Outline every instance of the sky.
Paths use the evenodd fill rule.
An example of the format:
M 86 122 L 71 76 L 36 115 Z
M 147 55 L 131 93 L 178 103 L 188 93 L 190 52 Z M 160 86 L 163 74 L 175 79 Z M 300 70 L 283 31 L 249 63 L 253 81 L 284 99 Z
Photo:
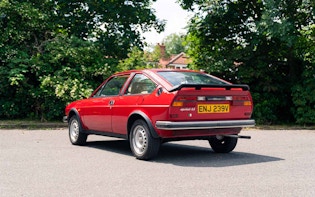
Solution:
M 176 0 L 157 0 L 157 1 L 153 3 L 153 7 L 156 11 L 156 15 L 158 19 L 165 20 L 166 20 L 166 22 L 165 31 L 159 34 L 155 31 L 154 30 L 150 32 L 144 33 L 144 35 L 148 44 L 152 44 L 154 45 L 162 42 L 163 38 L 173 33 L 186 33 L 185 27 L 186 27 L 188 21 L 191 14 L 184 10 L 180 7 L 179 3 L 176 3 Z

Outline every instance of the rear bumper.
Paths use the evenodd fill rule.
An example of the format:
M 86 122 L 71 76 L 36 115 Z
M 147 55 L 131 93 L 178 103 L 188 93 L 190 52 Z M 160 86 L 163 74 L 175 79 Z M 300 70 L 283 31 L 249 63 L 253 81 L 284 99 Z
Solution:
M 237 128 L 250 127 L 254 127 L 255 125 L 255 120 L 251 119 L 247 120 L 234 120 L 214 121 L 194 121 L 182 122 L 162 121 L 156 121 L 156 127 L 161 130 L 187 130 L 208 129 L 229 128 Z

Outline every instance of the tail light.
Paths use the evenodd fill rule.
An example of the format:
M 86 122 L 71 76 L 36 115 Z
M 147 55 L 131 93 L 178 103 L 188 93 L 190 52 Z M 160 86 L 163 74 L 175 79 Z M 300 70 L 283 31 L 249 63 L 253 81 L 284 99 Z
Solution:
M 232 105 L 235 106 L 251 106 L 252 104 L 252 103 L 251 99 L 247 96 L 233 96 L 233 98 Z
M 172 104 L 173 107 L 190 107 L 194 106 L 197 100 L 197 97 L 195 96 L 180 96 L 176 98 L 175 99 Z
M 234 106 L 252 106 L 252 102 L 249 96 L 178 96 L 180 97 L 176 97 L 172 104 L 173 107 L 192 107 L 197 103 L 195 102 L 200 102 L 213 101 L 211 102 L 220 101 L 227 101 L 231 102 L 231 105 Z

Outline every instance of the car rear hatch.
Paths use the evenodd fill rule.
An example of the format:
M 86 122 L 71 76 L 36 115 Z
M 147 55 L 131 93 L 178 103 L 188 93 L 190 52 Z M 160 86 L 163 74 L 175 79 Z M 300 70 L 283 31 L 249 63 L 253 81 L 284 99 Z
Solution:
M 173 92 L 177 91 L 176 95 L 169 109 L 170 121 L 205 121 L 228 120 L 243 120 L 248 119 L 251 117 L 253 109 L 252 98 L 249 91 L 249 87 L 246 85 L 237 85 L 225 84 L 219 85 L 197 84 L 183 84 L 176 86 L 169 92 Z

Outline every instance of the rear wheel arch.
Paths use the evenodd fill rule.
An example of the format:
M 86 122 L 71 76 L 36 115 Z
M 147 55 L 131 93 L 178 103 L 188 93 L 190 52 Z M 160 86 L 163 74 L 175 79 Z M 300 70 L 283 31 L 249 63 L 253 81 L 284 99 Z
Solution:
M 152 123 L 148 116 L 144 113 L 140 111 L 136 111 L 131 114 L 128 119 L 127 126 L 128 138 L 129 138 L 131 130 L 132 127 L 134 122 L 139 119 L 140 119 L 144 120 L 149 128 L 150 133 L 153 138 L 160 138 L 160 137 L 156 132 Z
M 129 134 L 129 139 L 130 147 L 134 156 L 138 159 L 143 160 L 149 160 L 155 157 L 158 153 L 160 148 L 161 142 L 159 138 L 156 138 L 152 137 L 150 130 L 145 120 L 143 119 L 137 119 L 133 124 L 133 125 Z

